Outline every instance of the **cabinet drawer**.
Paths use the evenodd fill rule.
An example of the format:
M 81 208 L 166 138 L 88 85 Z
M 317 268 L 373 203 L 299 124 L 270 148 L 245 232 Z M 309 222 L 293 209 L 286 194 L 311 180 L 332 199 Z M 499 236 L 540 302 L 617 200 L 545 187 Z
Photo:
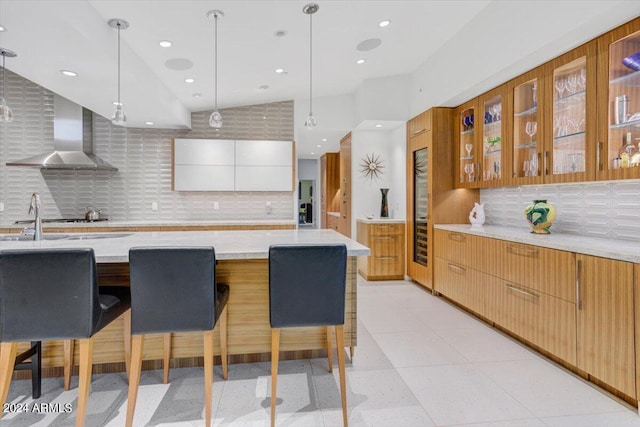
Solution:
M 488 266 L 482 264 L 479 258 L 483 252 L 481 245 L 483 240 L 489 241 L 491 239 L 485 239 L 468 234 L 436 229 L 435 232 L 435 255 L 454 263 L 474 268 L 481 271 L 485 271 Z
M 370 247 L 372 256 L 391 256 L 389 255 L 398 256 L 404 250 L 403 245 L 403 239 L 399 236 L 372 236 L 369 240 Z
M 563 300 L 523 286 L 503 281 L 496 291 L 493 309 L 495 313 L 496 323 L 515 334 L 572 364 L 576 364 L 576 311 L 575 304 Z
M 376 255 L 371 257 L 370 270 L 370 274 L 375 277 L 380 276 L 384 277 L 391 276 L 402 276 L 404 273 L 404 267 L 402 259 L 399 255 L 389 255 L 385 256 L 381 255 Z
M 407 137 L 411 138 L 431 129 L 431 112 L 429 111 L 421 114 L 413 118 L 407 122 Z
M 482 280 L 481 279 L 482 273 L 470 268 L 462 266 L 447 260 L 435 257 L 434 280 L 434 287 L 436 291 L 452 300 L 481 315 L 485 316 L 485 300 Z
M 404 224 L 376 224 L 371 226 L 369 230 L 370 236 L 381 236 L 396 235 L 400 235 L 404 234 Z
M 516 283 L 531 289 L 575 303 L 576 264 L 574 253 L 505 241 L 501 241 L 494 258 L 498 261 L 498 267 L 495 271 L 497 276 L 509 282 Z

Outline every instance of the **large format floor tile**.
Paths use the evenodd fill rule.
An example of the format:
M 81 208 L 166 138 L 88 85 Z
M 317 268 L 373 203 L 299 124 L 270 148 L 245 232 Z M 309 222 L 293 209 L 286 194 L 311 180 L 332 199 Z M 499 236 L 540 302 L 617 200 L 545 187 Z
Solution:
M 640 418 L 635 410 L 551 362 L 420 286 L 404 281 L 369 282 L 358 278 L 358 341 L 353 362 L 348 357 L 348 348 L 343 349 L 346 360 L 348 413 L 350 427 L 605 427 L 640 427 Z M 342 416 L 337 359 L 334 347 L 334 371 L 328 373 L 327 358 L 280 362 L 276 413 L 278 427 L 338 427 L 342 425 Z M 135 426 L 180 427 L 204 426 L 204 389 L 202 368 L 171 369 L 170 384 L 163 386 L 161 371 L 143 371 L 136 409 Z M 270 366 L 269 362 L 231 365 L 227 382 L 221 379 L 219 365 L 215 369 L 212 408 L 215 427 L 267 427 L 270 423 Z M 47 426 L 74 426 L 77 401 L 77 377 L 73 377 L 71 391 L 63 392 L 61 378 L 44 379 L 42 397 L 36 402 L 30 398 L 31 381 L 15 381 L 11 384 L 8 403 L 71 403 L 71 413 L 6 413 L 0 423 L 2 427 Z M 93 376 L 87 419 L 87 427 L 124 426 L 127 398 L 127 382 L 123 373 Z

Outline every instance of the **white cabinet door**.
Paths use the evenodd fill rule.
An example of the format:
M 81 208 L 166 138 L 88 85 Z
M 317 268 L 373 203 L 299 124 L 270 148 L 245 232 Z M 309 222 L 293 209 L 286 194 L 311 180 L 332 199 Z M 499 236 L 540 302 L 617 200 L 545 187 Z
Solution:
M 236 191 L 292 191 L 292 170 L 290 166 L 236 166 L 235 173 L 235 187 Z
M 174 191 L 235 191 L 234 172 L 234 166 L 219 166 L 197 165 L 176 165 L 174 171 Z
M 174 152 L 174 163 L 177 165 L 216 165 L 233 166 L 235 162 L 234 158 L 235 154 L 233 140 L 188 139 L 175 139 Z
M 238 140 L 236 143 L 236 165 L 247 166 L 292 166 L 293 146 L 292 141 Z

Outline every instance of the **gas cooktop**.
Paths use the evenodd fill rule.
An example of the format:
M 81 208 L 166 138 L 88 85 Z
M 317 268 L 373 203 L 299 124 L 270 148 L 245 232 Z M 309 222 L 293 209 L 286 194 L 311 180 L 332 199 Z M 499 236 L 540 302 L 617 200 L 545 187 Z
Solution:
M 42 223 L 86 223 L 106 221 L 109 219 L 107 218 L 101 218 L 93 220 L 89 220 L 85 218 L 57 218 L 55 219 L 42 219 Z M 15 224 L 29 224 L 35 222 L 32 218 L 31 220 L 23 220 L 15 221 Z

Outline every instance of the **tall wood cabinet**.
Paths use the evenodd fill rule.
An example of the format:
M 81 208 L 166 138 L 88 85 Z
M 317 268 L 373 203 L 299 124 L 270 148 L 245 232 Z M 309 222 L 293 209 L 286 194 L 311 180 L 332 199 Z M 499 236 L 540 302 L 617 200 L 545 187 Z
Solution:
M 351 238 L 351 180 L 351 133 L 349 133 L 341 139 L 340 144 L 339 169 L 340 169 L 340 193 L 341 193 L 339 226 L 338 231 L 342 234 L 350 238 Z
M 407 224 L 406 243 L 407 275 L 413 280 L 432 290 L 433 261 L 433 223 L 465 223 L 474 201 L 479 201 L 478 190 L 468 190 L 454 191 L 453 174 L 454 169 L 453 154 L 453 109 L 437 107 L 426 111 L 407 122 Z
M 320 163 L 320 199 L 320 205 L 321 211 L 320 215 L 321 223 L 321 228 L 329 228 L 328 212 L 340 212 L 340 172 L 339 153 L 332 153 L 328 152 L 321 156 Z

